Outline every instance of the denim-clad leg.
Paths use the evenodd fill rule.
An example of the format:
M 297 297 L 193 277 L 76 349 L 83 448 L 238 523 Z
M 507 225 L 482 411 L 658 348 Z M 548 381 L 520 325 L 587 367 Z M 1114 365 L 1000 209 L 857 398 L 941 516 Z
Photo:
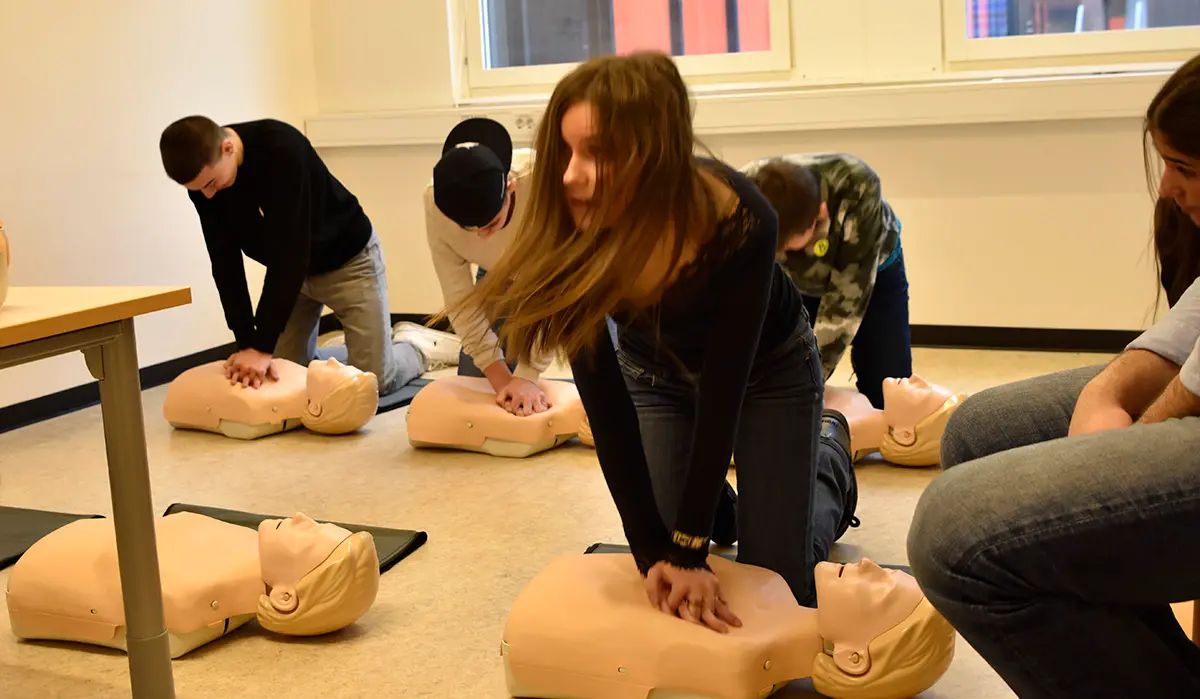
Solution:
M 912 355 L 908 284 L 902 249 L 893 261 L 877 273 L 876 281 L 861 323 L 850 345 L 850 358 L 855 377 L 857 390 L 868 398 L 873 407 L 883 409 L 882 383 L 885 378 L 906 378 L 912 375 Z M 803 304 L 810 317 L 815 320 L 821 305 L 821 297 L 803 296 Z
M 1166 697 L 1200 697 L 1200 649 L 1184 635 L 1168 604 L 1200 597 L 1200 418 L 1188 418 L 1071 438 L 1064 437 L 1080 390 L 1101 367 L 1089 367 L 994 388 L 969 398 L 950 420 L 943 441 L 943 465 L 949 469 L 934 480 L 918 504 L 907 542 L 912 569 L 929 599 L 1022 699 Z
M 906 378 L 912 375 L 912 353 L 909 308 L 909 289 L 903 254 L 901 250 L 888 266 L 878 272 L 873 290 L 861 323 L 851 344 L 850 355 L 857 390 L 868 398 L 874 408 L 884 409 L 882 385 L 885 378 Z
M 812 567 L 826 557 L 847 509 L 852 476 L 848 454 L 819 436 L 823 397 L 820 362 L 811 328 L 802 321 L 791 339 L 753 367 L 734 448 L 738 471 L 738 560 L 770 569 L 783 576 L 802 605 L 816 605 Z M 669 528 L 673 525 L 689 467 L 687 460 L 692 437 L 696 382 L 662 365 L 622 350 L 618 354 L 630 393 L 638 412 L 642 439 L 661 516 Z

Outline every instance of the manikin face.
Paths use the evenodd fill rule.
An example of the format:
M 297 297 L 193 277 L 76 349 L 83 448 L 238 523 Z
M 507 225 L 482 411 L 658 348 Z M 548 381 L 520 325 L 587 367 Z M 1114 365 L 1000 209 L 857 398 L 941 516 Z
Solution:
M 322 404 L 333 391 L 348 382 L 366 374 L 355 367 L 343 364 L 335 358 L 330 358 L 325 360 L 315 360 L 310 363 L 308 368 L 306 384 L 308 399 L 310 403 Z
M 298 582 L 327 558 L 340 543 L 351 535 L 350 531 L 332 524 L 319 524 L 304 514 L 299 513 L 288 519 L 266 520 L 260 524 L 258 530 L 262 580 L 271 588 L 271 599 L 277 604 L 295 604 L 295 587 Z
M 818 631 L 822 638 L 835 645 L 835 659 L 843 670 L 866 670 L 869 665 L 867 652 L 870 642 L 908 617 L 923 597 L 916 580 L 902 571 L 882 568 L 866 558 L 855 564 L 819 563 L 814 570 L 818 599 Z
M 236 179 L 237 171 L 237 162 L 234 144 L 232 138 L 226 138 L 222 143 L 220 154 L 216 161 L 204 167 L 196 177 L 186 185 L 187 190 L 203 192 L 206 197 L 210 199 L 218 192 L 232 185 Z
M 901 379 L 888 378 L 884 380 L 882 388 L 884 399 L 884 412 L 887 423 L 892 426 L 912 427 L 934 412 L 954 395 L 944 387 L 930 384 L 918 375 L 914 374 L 911 378 Z
M 1200 162 L 1173 149 L 1160 134 L 1155 133 L 1151 136 L 1155 147 L 1166 163 L 1159 185 L 1159 197 L 1174 201 L 1181 211 L 1191 219 L 1196 225 L 1200 226 L 1200 179 L 1196 176 L 1200 168 Z
M 576 225 L 581 228 L 587 225 L 592 214 L 592 199 L 596 191 L 597 163 L 595 155 L 596 117 L 592 105 L 587 102 L 579 102 L 570 107 L 563 116 L 561 127 L 563 141 L 570 152 L 571 156 L 563 176 L 563 185 L 569 208 Z

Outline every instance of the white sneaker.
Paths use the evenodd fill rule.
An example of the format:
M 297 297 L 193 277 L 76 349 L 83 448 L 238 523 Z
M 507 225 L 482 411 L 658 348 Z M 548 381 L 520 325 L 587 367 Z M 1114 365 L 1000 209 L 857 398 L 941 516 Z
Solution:
M 427 364 L 426 371 L 433 371 L 447 367 L 457 366 L 461 347 L 461 339 L 452 333 L 437 330 L 414 323 L 403 321 L 393 326 L 393 342 L 409 342 L 422 352 L 426 359 Z
M 343 330 L 337 330 L 318 336 L 317 348 L 327 348 L 345 345 L 345 334 Z

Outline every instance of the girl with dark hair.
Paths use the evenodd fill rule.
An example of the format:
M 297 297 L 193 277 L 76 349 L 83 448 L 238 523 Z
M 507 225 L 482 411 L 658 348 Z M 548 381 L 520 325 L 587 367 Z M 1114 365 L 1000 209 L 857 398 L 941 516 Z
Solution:
M 1200 209 L 1200 61 L 1197 56 L 1167 80 L 1149 106 L 1144 122 L 1148 164 L 1152 149 L 1166 165 L 1156 178 L 1155 243 L 1170 311 L 1107 366 L 1078 369 L 997 387 L 970 397 L 949 420 L 942 443 L 943 474 L 923 493 L 907 541 L 912 568 L 929 599 L 1022 699 L 1162 697 L 1200 697 L 1200 648 L 1185 636 L 1169 604 L 1200 597 L 1200 398 L 1200 293 L 1197 237 Z

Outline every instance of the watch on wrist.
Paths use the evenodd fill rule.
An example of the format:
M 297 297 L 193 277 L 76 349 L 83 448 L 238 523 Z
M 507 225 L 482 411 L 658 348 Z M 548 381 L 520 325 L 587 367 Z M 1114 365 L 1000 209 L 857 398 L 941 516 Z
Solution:
M 708 541 L 707 537 L 686 534 L 677 530 L 673 530 L 671 538 L 673 543 L 687 549 L 694 550 L 699 550 L 703 548 Z

